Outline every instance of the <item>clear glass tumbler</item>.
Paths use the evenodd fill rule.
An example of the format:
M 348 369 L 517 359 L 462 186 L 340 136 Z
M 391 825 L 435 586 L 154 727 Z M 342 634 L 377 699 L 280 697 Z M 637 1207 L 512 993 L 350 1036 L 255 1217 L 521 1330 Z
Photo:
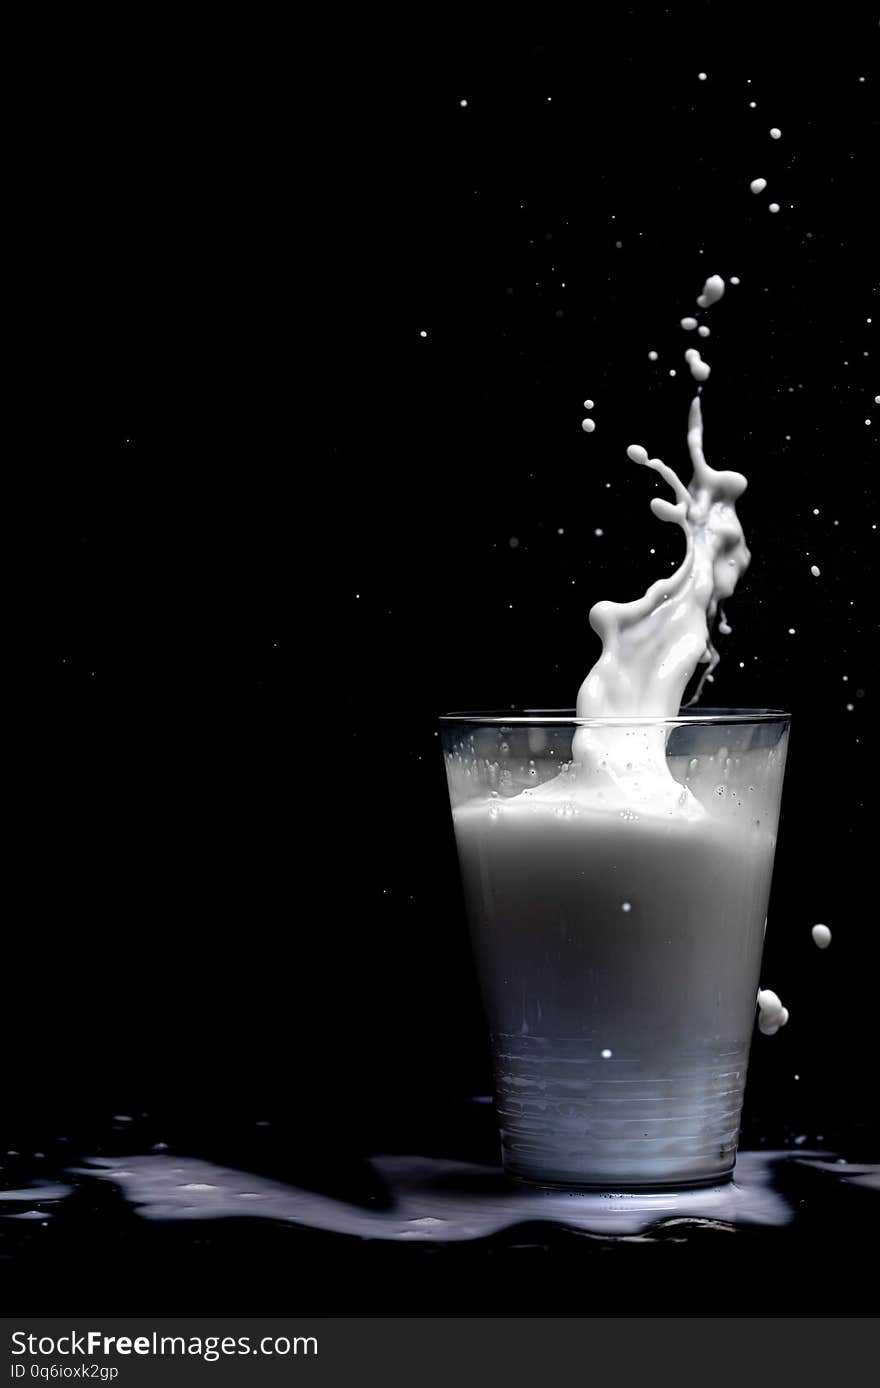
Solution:
M 492 1046 L 503 1163 L 510 1176 L 541 1185 L 622 1190 L 714 1184 L 732 1174 L 755 1011 L 788 736 L 789 714 L 762 710 L 705 710 L 673 719 L 579 720 L 569 713 L 455 714 L 441 719 L 443 747 L 463 885 Z M 579 755 L 585 746 L 611 750 L 598 772 L 585 778 Z

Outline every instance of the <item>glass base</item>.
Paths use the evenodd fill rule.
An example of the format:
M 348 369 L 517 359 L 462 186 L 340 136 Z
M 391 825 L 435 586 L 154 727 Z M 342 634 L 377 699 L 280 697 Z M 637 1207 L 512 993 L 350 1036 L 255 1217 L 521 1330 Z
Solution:
M 735 1167 L 731 1165 L 729 1169 L 716 1175 L 698 1178 L 634 1183 L 585 1182 L 557 1181 L 534 1177 L 525 1177 L 505 1169 L 505 1178 L 515 1186 L 535 1190 L 544 1190 L 555 1193 L 621 1195 L 649 1195 L 653 1193 L 666 1193 L 718 1187 L 729 1183 L 734 1179 Z

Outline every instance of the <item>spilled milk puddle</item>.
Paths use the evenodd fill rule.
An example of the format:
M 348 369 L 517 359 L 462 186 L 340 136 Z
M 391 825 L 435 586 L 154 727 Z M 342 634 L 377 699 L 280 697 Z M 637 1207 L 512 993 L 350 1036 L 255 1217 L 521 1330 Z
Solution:
M 532 1190 L 508 1185 L 500 1170 L 475 1164 L 417 1156 L 378 1156 L 370 1163 L 391 1194 L 390 1209 L 366 1209 L 324 1194 L 202 1160 L 163 1154 L 135 1155 L 124 1159 L 97 1157 L 69 1170 L 70 1175 L 114 1184 L 141 1218 L 157 1222 L 251 1217 L 295 1224 L 316 1230 L 381 1240 L 446 1243 L 481 1239 L 524 1223 L 548 1222 L 600 1237 L 640 1237 L 657 1226 L 693 1222 L 719 1227 L 781 1227 L 793 1220 L 796 1208 L 775 1186 L 780 1166 L 810 1167 L 837 1181 L 880 1190 L 880 1166 L 856 1165 L 828 1158 L 828 1152 L 743 1152 L 738 1159 L 735 1180 L 717 1187 L 681 1192 L 609 1194 Z M 72 1193 L 75 1185 L 44 1182 L 19 1190 L 0 1191 L 0 1219 L 44 1220 Z

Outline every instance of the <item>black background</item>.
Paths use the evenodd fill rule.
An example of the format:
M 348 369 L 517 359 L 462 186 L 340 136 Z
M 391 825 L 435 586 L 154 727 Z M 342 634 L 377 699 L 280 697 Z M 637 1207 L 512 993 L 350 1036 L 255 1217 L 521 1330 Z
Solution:
M 785 1032 L 756 1040 L 745 1117 L 746 1139 L 835 1144 L 857 1160 L 876 1155 L 874 678 L 877 420 L 877 19 L 853 7 L 835 12 L 833 30 L 795 10 L 699 5 L 585 11 L 576 25 L 437 15 L 284 30 L 258 21 L 137 18 L 124 32 L 75 20 L 12 46 L 25 91 L 13 125 L 22 237 L 9 276 L 26 303 L 11 374 L 17 432 L 8 471 L 11 603 L 30 639 L 10 678 L 25 697 L 7 732 L 20 763 L 12 851 L 24 885 L 7 930 L 3 1023 L 5 1145 L 20 1151 L 114 1144 L 112 1114 L 135 1115 L 140 1139 L 253 1161 L 254 1122 L 272 1122 L 271 1169 L 316 1182 L 379 1149 L 473 1155 L 459 1118 L 467 1096 L 488 1092 L 490 1077 L 460 895 L 435 719 L 448 708 L 569 707 L 597 648 L 585 616 L 598 597 L 633 598 L 677 558 L 679 540 L 649 516 L 653 481 L 625 459 L 634 440 L 687 473 L 684 436 L 690 388 L 679 325 L 709 273 L 741 277 L 708 317 L 707 458 L 750 477 L 741 513 L 754 560 L 728 612 L 732 625 L 710 703 L 790 708 L 794 721 L 763 979 L 792 1009 Z M 815 920 L 831 925 L 835 943 L 820 955 L 809 936 Z M 597 432 L 579 428 L 588 396 Z

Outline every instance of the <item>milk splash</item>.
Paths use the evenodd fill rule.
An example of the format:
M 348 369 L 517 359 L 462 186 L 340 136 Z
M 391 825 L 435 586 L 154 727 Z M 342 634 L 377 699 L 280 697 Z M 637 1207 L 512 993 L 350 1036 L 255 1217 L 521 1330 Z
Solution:
M 697 699 L 720 659 L 711 639 L 712 626 L 724 603 L 751 559 L 734 505 L 748 485 L 742 473 L 711 468 L 704 455 L 701 403 L 697 395 L 690 404 L 687 439 L 694 474 L 688 488 L 660 458 L 650 458 L 644 446 L 631 445 L 626 452 L 631 461 L 656 471 L 670 487 L 676 500 L 654 497 L 650 506 L 657 519 L 679 525 L 685 538 L 685 556 L 672 576 L 656 580 L 641 598 L 625 603 L 601 601 L 592 608 L 588 621 L 602 641 L 602 652 L 578 691 L 576 713 L 579 720 L 677 718 L 687 685 L 701 663 L 705 668 L 691 702 Z M 665 727 L 641 729 L 635 747 L 631 728 L 579 726 L 574 736 L 571 769 L 566 776 L 535 789 L 534 799 L 579 798 L 587 788 L 604 790 L 603 798 L 632 800 L 662 813 L 700 817 L 705 813 L 693 796 L 672 777 L 665 762 Z
M 710 634 L 719 614 L 721 632 L 729 632 L 722 607 L 751 560 L 735 505 L 748 483 L 740 472 L 711 468 L 704 454 L 702 408 L 699 394 L 691 401 L 686 441 L 694 474 L 687 488 L 673 469 L 636 443 L 626 450 L 630 461 L 656 471 L 672 490 L 675 501 L 655 496 L 650 507 L 657 519 L 679 525 L 685 538 L 685 558 L 672 576 L 655 581 L 641 598 L 625 603 L 601 601 L 590 610 L 589 623 L 602 641 L 602 652 L 578 691 L 576 711 L 578 720 L 677 718 L 687 686 L 699 665 L 706 666 L 689 704 L 696 701 L 720 660 Z M 572 745 L 572 764 L 564 774 L 526 793 L 530 800 L 598 801 L 607 808 L 616 802 L 641 805 L 646 811 L 701 819 L 706 813 L 694 796 L 673 778 L 665 761 L 666 728 L 633 729 L 586 725 L 577 728 Z M 724 280 L 717 275 L 707 278 L 697 304 L 706 308 L 724 296 Z M 709 369 L 693 348 L 686 355 L 693 371 L 697 362 L 706 372 L 693 372 L 704 380 Z
M 650 509 L 658 519 L 681 526 L 686 543 L 685 557 L 673 576 L 655 581 L 641 598 L 625 603 L 601 601 L 589 613 L 590 624 L 603 642 L 602 653 L 582 684 L 577 700 L 577 718 L 633 717 L 677 717 L 688 682 L 700 663 L 708 665 L 691 703 L 699 697 L 703 683 L 720 659 L 711 641 L 710 630 L 724 600 L 730 596 L 751 559 L 734 504 L 746 489 L 747 479 L 739 472 L 712 469 L 704 456 L 701 402 L 698 395 L 690 404 L 687 439 L 694 474 L 687 489 L 674 471 L 658 458 L 651 459 L 641 445 L 631 445 L 626 452 L 631 461 L 656 471 L 668 484 L 677 500 L 654 497 Z
M 739 472 L 711 468 L 704 454 L 701 399 L 699 394 L 691 400 L 686 441 L 694 474 L 687 488 L 672 469 L 640 445 L 630 445 L 626 455 L 636 464 L 654 469 L 672 489 L 675 502 L 655 496 L 650 507 L 657 519 L 680 525 L 685 538 L 685 557 L 673 576 L 655 581 L 641 598 L 627 603 L 599 601 L 589 613 L 590 624 L 602 640 L 602 653 L 581 686 L 577 700 L 577 718 L 642 717 L 675 718 L 679 713 L 686 686 L 700 663 L 707 667 L 690 702 L 695 702 L 720 659 L 710 637 L 715 618 L 720 613 L 722 631 L 727 631 L 722 604 L 732 593 L 751 560 L 734 504 L 747 488 L 747 479 Z M 724 296 L 725 281 L 718 274 L 707 278 L 697 302 L 707 308 Z M 690 348 L 686 355 L 691 363 L 699 361 L 699 353 Z

